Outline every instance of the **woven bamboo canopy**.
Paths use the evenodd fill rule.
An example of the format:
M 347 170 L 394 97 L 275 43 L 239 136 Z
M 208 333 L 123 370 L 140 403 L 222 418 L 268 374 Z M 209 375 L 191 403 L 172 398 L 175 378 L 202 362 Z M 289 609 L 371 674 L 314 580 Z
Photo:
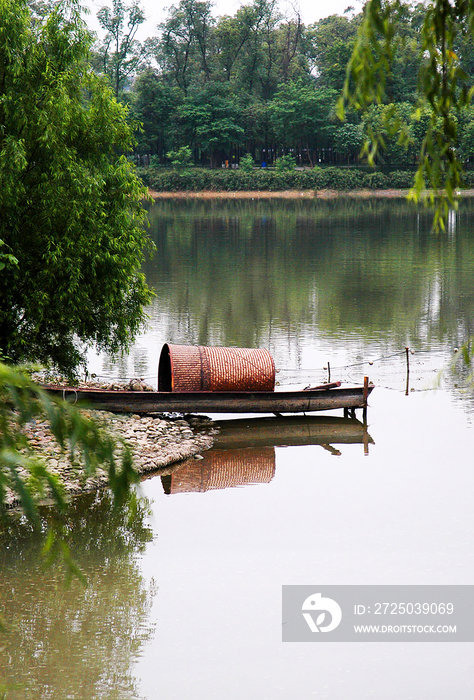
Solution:
M 275 365 L 272 357 L 268 350 L 262 349 L 223 347 L 189 346 L 165 343 L 161 352 L 158 371 L 158 390 L 172 392 L 207 391 L 273 391 L 275 386 Z

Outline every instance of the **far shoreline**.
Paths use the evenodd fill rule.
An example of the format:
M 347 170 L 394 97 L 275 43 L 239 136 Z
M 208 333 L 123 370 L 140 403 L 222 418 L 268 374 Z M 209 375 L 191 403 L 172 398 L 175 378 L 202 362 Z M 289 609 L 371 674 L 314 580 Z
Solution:
M 342 191 L 326 189 L 324 190 L 294 190 L 272 191 L 268 190 L 252 191 L 193 191 L 159 192 L 149 189 L 149 194 L 154 200 L 163 199 L 283 199 L 332 199 L 340 197 L 371 198 L 369 197 L 390 198 L 402 198 L 408 194 L 408 190 L 370 190 L 366 189 L 362 190 Z
M 295 190 L 273 191 L 177 191 L 157 192 L 149 187 L 148 192 L 153 200 L 170 199 L 200 199 L 204 200 L 217 199 L 240 199 L 244 200 L 261 199 L 319 199 L 324 200 L 342 198 L 365 199 L 402 199 L 408 197 L 409 189 L 380 189 L 376 190 L 362 189 L 348 191 L 327 189 L 317 190 Z M 474 189 L 465 189 L 458 193 L 459 199 L 474 197 Z

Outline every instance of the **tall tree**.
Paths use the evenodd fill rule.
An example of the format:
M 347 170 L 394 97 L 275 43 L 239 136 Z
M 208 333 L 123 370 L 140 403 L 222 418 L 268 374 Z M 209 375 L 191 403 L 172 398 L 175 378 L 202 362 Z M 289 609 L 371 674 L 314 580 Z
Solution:
M 146 48 L 135 39 L 138 29 L 145 19 L 145 14 L 139 4 L 135 2 L 128 7 L 122 0 L 112 0 L 112 9 L 105 5 L 98 11 L 97 16 L 101 27 L 106 33 L 105 37 L 98 45 L 97 52 L 101 69 L 109 78 L 117 98 L 130 77 L 135 73 L 142 64 L 146 55 Z
M 183 136 L 182 140 L 188 144 L 192 144 L 204 151 L 210 160 L 211 166 L 221 165 L 222 160 L 228 159 L 231 146 L 242 143 L 244 136 L 244 129 L 239 123 L 240 112 L 237 101 L 234 99 L 228 83 L 218 85 L 206 86 L 200 89 L 192 91 L 188 97 L 178 109 L 179 122 Z
M 278 51 L 275 31 L 282 17 L 278 11 L 276 0 L 254 0 L 248 7 L 248 19 L 250 30 L 250 37 L 245 43 L 240 54 L 237 76 L 241 89 L 249 93 L 254 94 L 266 100 L 270 99 L 276 89 L 278 82 Z
M 314 165 L 311 154 L 312 149 L 327 146 L 328 132 L 337 97 L 337 91 L 330 89 L 318 88 L 311 82 L 305 84 L 301 79 L 282 86 L 270 103 L 271 118 L 277 139 L 282 145 L 296 147 L 300 152 L 304 148 L 308 156 L 310 164 Z
M 349 60 L 357 36 L 357 32 L 360 21 L 360 15 L 354 16 L 347 14 L 343 16 L 331 15 L 322 19 L 307 28 L 305 40 L 305 49 L 318 82 L 321 86 L 328 87 L 338 90 L 342 90 L 346 73 L 346 66 Z
M 183 99 L 181 91 L 175 86 L 171 86 L 155 71 L 150 68 L 140 73 L 135 82 L 130 107 L 133 118 L 140 122 L 142 127 L 137 134 L 137 146 L 139 152 L 158 156 L 162 162 L 165 154 L 173 145 L 171 140 L 174 134 L 173 127 L 174 122 L 173 117 L 176 113 L 176 109 Z
M 300 16 L 298 13 L 295 18 L 290 18 L 286 21 L 281 23 L 277 30 L 277 44 L 279 48 L 280 66 L 281 79 L 285 82 L 291 79 L 297 78 L 300 72 L 302 55 L 300 49 L 300 45 L 303 31 L 303 27 Z
M 162 36 L 156 45 L 155 58 L 164 71 L 172 76 L 180 88 L 186 94 L 193 77 L 195 82 L 207 82 L 210 78 L 211 73 L 210 60 L 210 45 L 211 29 L 214 23 L 211 13 L 211 0 L 180 0 L 179 5 L 171 7 L 167 19 L 158 26 Z M 203 80 L 198 79 L 202 76 Z
M 223 71 L 226 80 L 230 82 L 235 74 L 235 68 L 245 46 L 250 41 L 255 15 L 250 6 L 246 5 L 239 8 L 233 18 L 226 15 L 219 18 L 214 33 L 216 44 L 216 59 L 219 69 Z
M 16 361 L 33 360 L 53 363 L 63 371 L 72 372 L 84 361 L 85 347 L 92 343 L 113 353 L 127 348 L 145 318 L 143 308 L 151 296 L 140 270 L 144 250 L 150 243 L 143 226 L 145 214 L 141 202 L 146 193 L 123 152 L 132 148 L 133 134 L 126 109 L 115 100 L 104 80 L 94 74 L 87 61 L 91 39 L 75 2 L 61 3 L 38 30 L 25 0 L 0 0 L 0 181 L 0 240 L 4 241 L 2 252 L 12 256 L 0 273 L 0 353 Z

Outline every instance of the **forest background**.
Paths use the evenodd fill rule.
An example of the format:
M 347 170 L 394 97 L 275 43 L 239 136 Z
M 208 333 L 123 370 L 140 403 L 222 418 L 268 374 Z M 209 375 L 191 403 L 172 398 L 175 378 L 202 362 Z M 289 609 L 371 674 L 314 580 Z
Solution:
M 391 72 L 386 82 L 383 99 L 364 110 L 347 109 L 344 122 L 337 117 L 336 106 L 345 84 L 347 68 L 364 15 L 350 7 L 341 15 L 332 15 L 305 27 L 298 12 L 282 14 L 276 0 L 259 0 L 243 5 L 232 15 L 214 16 L 211 1 L 183 0 L 169 8 L 167 17 L 156 27 L 156 34 L 140 43 L 135 37 L 146 16 L 139 4 L 128 6 L 119 0 L 113 0 L 112 4 L 99 10 L 96 16 L 101 28 L 91 56 L 96 70 L 108 76 L 117 98 L 129 107 L 131 117 L 141 124 L 133 157 L 137 165 L 156 169 L 190 164 L 214 168 L 252 165 L 290 167 L 359 166 L 361 149 L 366 138 L 380 141 L 375 163 L 380 171 L 414 170 L 432 112 L 419 87 L 420 57 L 422 46 L 422 25 L 427 10 L 422 3 L 401 3 L 392 18 Z M 474 156 L 474 109 L 469 106 L 455 112 L 459 157 L 467 169 Z M 456 35 L 456 55 L 470 85 L 474 74 L 474 50 L 471 33 L 460 21 Z M 391 186 L 409 187 L 412 179 L 399 176 Z M 372 184 L 384 184 L 381 178 L 372 178 Z

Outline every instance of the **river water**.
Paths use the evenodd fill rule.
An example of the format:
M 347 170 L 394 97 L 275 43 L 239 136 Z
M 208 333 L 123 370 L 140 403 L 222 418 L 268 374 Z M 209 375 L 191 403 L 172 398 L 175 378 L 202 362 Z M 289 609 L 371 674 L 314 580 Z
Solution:
M 224 417 L 216 447 L 201 460 L 190 460 L 174 473 L 145 480 L 127 512 L 113 511 L 107 493 L 76 499 L 64 521 L 75 554 L 90 584 L 62 587 L 63 573 L 56 566 L 45 570 L 25 527 L 17 521 L 1 534 L 0 612 L 9 631 L 0 638 L 0 697 L 5 684 L 6 700 L 123 699 L 234 700 L 371 699 L 462 700 L 473 697 L 473 643 L 285 643 L 281 641 L 281 587 L 285 584 L 474 584 L 473 436 L 474 391 L 460 350 L 470 334 L 474 312 L 474 206 L 467 203 L 450 216 L 446 233 L 432 234 L 429 214 L 399 201 L 163 201 L 150 208 L 151 233 L 158 250 L 144 270 L 157 295 L 149 310 L 151 322 L 126 359 L 90 356 L 90 371 L 105 377 L 143 377 L 155 384 L 159 353 L 164 342 L 269 348 L 275 360 L 279 385 L 301 387 L 330 379 L 359 384 L 366 375 L 376 384 L 370 398 L 367 427 L 358 420 L 343 420 L 341 411 L 293 420 Z

